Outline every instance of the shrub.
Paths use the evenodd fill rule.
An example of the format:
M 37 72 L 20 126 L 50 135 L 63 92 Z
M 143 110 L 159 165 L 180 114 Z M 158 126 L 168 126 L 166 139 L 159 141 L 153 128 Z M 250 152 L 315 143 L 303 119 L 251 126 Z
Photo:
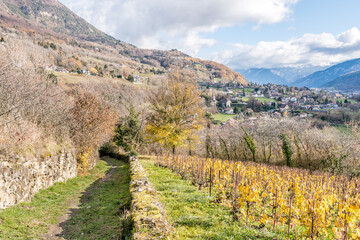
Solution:
M 280 138 L 282 141 L 282 148 L 283 154 L 285 158 L 286 162 L 286 166 L 291 167 L 293 165 L 292 162 L 292 156 L 293 152 L 292 149 L 291 144 L 288 138 L 285 134 L 281 134 L 280 137 Z
M 142 122 L 140 118 L 141 113 L 136 111 L 133 107 L 128 109 L 129 113 L 128 115 L 120 119 L 120 122 L 115 130 L 116 134 L 114 138 L 114 141 L 116 145 L 123 148 L 127 152 L 136 152 L 139 148 L 144 142 L 143 129 Z
M 85 173 L 87 169 L 88 161 L 93 164 L 97 156 L 97 149 L 104 143 L 108 141 L 112 138 L 115 124 L 116 122 L 116 115 L 113 109 L 110 108 L 107 103 L 101 100 L 100 97 L 89 89 L 83 87 L 74 89 L 68 94 L 74 99 L 74 103 L 70 111 L 71 120 L 70 125 L 70 135 L 76 147 L 78 154 L 78 160 L 80 172 Z
M 82 86 L 71 88 L 56 83 L 51 75 L 47 75 L 31 64 L 31 59 L 24 55 L 15 55 L 14 50 L 10 49 L 0 49 L 0 149 L 0 153 L 5 155 L 16 154 L 46 155 L 57 152 L 66 148 L 76 148 L 79 173 L 85 173 L 89 167 L 93 166 L 98 155 L 97 150 L 104 142 L 109 141 L 113 136 L 117 113 L 115 113 L 113 106 L 109 105 L 105 99 L 94 92 L 90 86 Z

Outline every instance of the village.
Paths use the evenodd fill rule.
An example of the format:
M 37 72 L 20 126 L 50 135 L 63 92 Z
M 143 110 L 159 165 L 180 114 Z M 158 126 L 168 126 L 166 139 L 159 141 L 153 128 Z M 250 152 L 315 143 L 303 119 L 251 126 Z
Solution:
M 360 108 L 360 92 L 343 92 L 332 90 L 302 88 L 279 85 L 269 83 L 262 85 L 251 83 L 245 86 L 238 82 L 224 82 L 220 81 L 198 82 L 199 88 L 211 115 L 214 116 L 213 123 L 220 123 L 232 118 L 239 119 L 248 117 L 253 118 L 260 115 L 275 118 L 289 117 L 306 118 L 317 118 L 331 122 L 343 123 L 350 120 L 355 120 L 360 118 L 359 110 Z M 49 72 L 95 76 L 108 76 L 114 78 L 123 78 L 134 84 L 141 84 L 149 82 L 149 78 L 144 76 L 127 74 L 127 77 L 114 70 L 107 67 L 100 68 L 96 66 L 92 67 L 74 70 L 70 70 L 58 66 L 50 65 L 45 69 Z
M 202 82 L 199 83 L 203 98 L 205 99 L 207 107 L 217 109 L 218 115 L 230 115 L 224 119 L 228 119 L 231 115 L 236 118 L 247 117 L 253 117 L 258 114 L 265 115 L 276 118 L 287 117 L 310 118 L 318 116 L 324 120 L 324 115 L 330 115 L 333 113 L 342 113 L 346 112 L 358 115 L 360 106 L 358 99 L 359 93 L 352 92 L 348 93 L 341 93 L 337 91 L 327 91 L 320 89 L 310 89 L 306 87 L 299 88 L 273 84 L 266 84 L 262 85 L 252 84 L 245 86 L 240 84 L 228 83 L 223 83 L 219 82 L 215 83 Z
M 128 80 L 128 81 L 133 83 L 134 84 L 143 84 L 143 83 L 148 81 L 150 79 L 147 77 L 142 77 L 139 75 L 131 75 L 124 71 L 123 70 L 121 75 L 118 70 L 111 69 L 106 65 L 102 68 L 97 66 L 93 67 L 74 68 L 70 70 L 67 69 L 67 68 L 54 65 L 50 65 L 45 68 L 45 70 L 49 73 L 56 73 L 80 75 L 93 76 L 104 77 L 108 77 Z

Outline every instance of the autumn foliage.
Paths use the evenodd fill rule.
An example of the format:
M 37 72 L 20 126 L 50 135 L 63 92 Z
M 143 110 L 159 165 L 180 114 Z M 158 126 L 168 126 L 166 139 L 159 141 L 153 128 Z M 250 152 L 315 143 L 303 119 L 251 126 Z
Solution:
M 246 162 L 188 157 L 164 157 L 158 158 L 158 163 L 163 166 L 169 167 L 202 188 L 209 188 L 209 193 L 215 195 L 216 201 L 229 208 L 234 217 L 248 226 L 255 226 L 259 228 L 266 228 L 271 231 L 284 231 L 289 239 L 360 239 L 360 233 L 359 227 L 360 221 L 360 179 L 344 176 L 336 176 L 326 173 L 283 167 L 273 167 L 266 165 Z
M 70 134 L 77 149 L 78 169 L 80 173 L 85 173 L 89 166 L 89 164 L 94 165 L 98 149 L 104 142 L 108 141 L 113 134 L 117 118 L 117 116 L 113 110 L 94 93 L 89 90 L 82 88 L 78 88 L 71 91 L 70 93 L 74 100 L 74 104 L 70 110 L 71 121 L 70 128 Z
M 165 147 L 172 149 L 175 154 L 175 148 L 184 146 L 187 142 L 196 141 L 197 137 L 196 131 L 202 128 L 202 118 L 203 114 L 201 106 L 201 101 L 199 93 L 195 85 L 191 83 L 189 79 L 176 72 L 169 75 L 169 79 L 168 86 L 161 87 L 158 92 L 151 97 L 150 101 L 151 107 L 151 111 L 146 128 L 147 137 L 150 141 L 159 143 Z
M 65 149 L 76 149 L 79 173 L 84 173 L 96 163 L 97 151 L 100 146 L 112 138 L 118 114 L 111 105 L 89 85 L 69 86 L 59 84 L 46 76 L 44 72 L 30 64 L 31 60 L 27 56 L 12 49 L 0 49 L 0 155 L 13 155 L 11 154 L 46 156 L 57 153 Z

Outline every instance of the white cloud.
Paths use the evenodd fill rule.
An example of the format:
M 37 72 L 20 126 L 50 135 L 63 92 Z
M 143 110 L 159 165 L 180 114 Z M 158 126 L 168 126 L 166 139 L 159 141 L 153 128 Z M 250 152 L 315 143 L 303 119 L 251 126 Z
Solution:
M 96 0 L 60 0 L 81 16 L 102 30 L 120 39 L 145 48 L 177 48 L 191 54 L 196 54 L 202 46 L 210 46 L 214 44 L 215 40 L 202 38 L 200 33 L 206 33 L 214 31 L 221 27 L 236 25 L 240 25 L 246 22 L 251 22 L 258 25 L 276 23 L 281 21 L 291 14 L 291 6 L 299 0 L 195 0 L 179 0 L 175 1 L 163 0 L 104 0 L 100 1 Z
M 259 67 L 273 68 L 274 67 L 291 67 L 312 65 L 313 66 L 324 66 L 360 57 L 360 30 L 354 27 L 338 35 L 333 35 L 329 33 L 315 34 L 306 34 L 299 38 L 293 38 L 287 41 L 264 42 L 260 42 L 255 45 L 236 44 L 232 45 L 230 49 L 214 54 L 214 60 L 221 62 L 235 69 Z

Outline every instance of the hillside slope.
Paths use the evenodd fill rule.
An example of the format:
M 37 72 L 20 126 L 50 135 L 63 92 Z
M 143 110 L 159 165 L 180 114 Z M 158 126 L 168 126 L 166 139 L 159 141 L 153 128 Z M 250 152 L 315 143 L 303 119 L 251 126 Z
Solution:
M 329 82 L 322 86 L 323 88 L 327 88 L 339 90 L 360 90 L 360 71 L 354 71 L 356 72 L 349 73 L 341 76 Z
M 358 71 L 360 70 L 360 57 L 359 59 L 355 59 L 344 62 L 333 66 L 324 70 L 316 72 L 304 78 L 298 80 L 293 84 L 300 87 L 304 86 L 309 87 L 314 87 L 318 88 L 335 79 L 343 75 L 351 72 Z
M 56 0 L 0 0 L 0 4 L 6 7 L 0 10 L 4 16 L 9 15 L 7 19 L 9 23 L 30 23 L 32 26 L 50 29 L 54 32 L 77 38 L 84 40 L 105 42 L 108 43 L 116 43 L 115 39 L 102 32 L 78 16 L 62 4 Z
M 15 30 L 18 34 L 19 30 L 27 35 L 35 42 L 48 41 L 49 39 L 56 44 L 60 44 L 60 40 L 73 47 L 77 47 L 78 57 L 78 61 L 86 61 L 83 49 L 100 51 L 98 50 L 106 50 L 108 56 L 116 62 L 117 60 L 124 67 L 128 67 L 127 71 L 130 73 L 135 72 L 140 68 L 147 69 L 145 72 L 149 72 L 152 68 L 160 69 L 160 72 L 165 72 L 174 68 L 178 68 L 187 72 L 199 80 L 206 81 L 211 81 L 215 79 L 223 80 L 224 82 L 235 81 L 245 84 L 248 83 L 241 74 L 235 72 L 223 65 L 215 62 L 202 60 L 191 57 L 177 50 L 167 51 L 141 49 L 127 43 L 117 40 L 110 36 L 102 32 L 78 16 L 65 6 L 56 0 L 0 0 L 0 26 L 2 26 L 5 32 L 10 29 Z M 60 49 L 56 49 L 60 52 L 68 46 L 65 46 Z M 109 61 L 103 65 L 111 64 L 113 61 Z M 102 56 L 97 57 L 101 60 Z

